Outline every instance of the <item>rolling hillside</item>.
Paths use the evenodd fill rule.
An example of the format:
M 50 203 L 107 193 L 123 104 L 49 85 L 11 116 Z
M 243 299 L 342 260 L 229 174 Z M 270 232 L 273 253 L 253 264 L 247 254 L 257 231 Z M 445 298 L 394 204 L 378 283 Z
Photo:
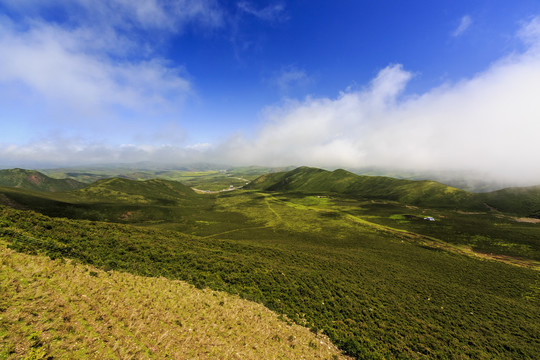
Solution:
M 313 196 L 288 196 L 251 192 L 217 195 L 215 206 L 202 217 L 192 218 L 198 226 L 189 234 L 152 227 L 47 217 L 33 212 L 0 207 L 0 237 L 11 249 L 32 254 L 44 254 L 60 263 L 63 257 L 107 271 L 114 270 L 152 277 L 184 280 L 198 287 L 225 291 L 258 302 L 317 333 L 322 331 L 346 353 L 360 359 L 428 359 L 432 358 L 495 359 L 533 358 L 538 345 L 538 271 L 448 251 L 452 246 L 433 238 L 372 223 L 373 216 L 399 224 L 379 211 L 387 209 L 393 214 L 412 210 L 421 215 L 423 209 L 411 210 L 394 202 L 377 211 L 364 208 L 381 202 L 351 201 L 348 207 L 342 199 L 334 205 L 330 199 Z M 39 323 L 41 311 L 34 310 L 48 290 L 40 287 L 37 302 L 25 294 L 16 309 L 28 309 L 20 323 L 9 323 L 29 341 L 33 338 L 32 320 Z M 513 228 L 512 222 L 497 218 L 498 226 L 491 225 L 492 231 L 506 247 L 524 247 L 514 235 L 528 232 L 535 235 L 532 245 L 537 244 L 538 228 L 532 224 L 525 224 L 506 236 L 499 228 L 507 232 Z M 138 312 L 126 318 L 126 332 L 114 331 L 108 339 L 120 349 L 125 335 L 141 331 Z M 84 319 L 100 334 L 108 334 L 94 314 L 77 309 L 71 319 Z M 70 297 L 74 306 L 83 306 L 82 295 L 94 300 L 95 286 L 74 286 L 77 293 Z M 444 211 L 444 221 L 420 223 L 451 235 L 453 211 Z M 89 341 L 83 335 L 76 339 L 69 333 L 65 342 L 73 346 L 75 342 Z M 472 234 L 489 234 L 475 222 L 471 228 Z M 56 327 L 57 317 L 43 315 L 51 320 L 43 330 Z M 37 284 L 40 272 L 32 271 L 30 286 Z M 134 284 L 125 289 L 130 293 L 145 292 Z M 197 319 L 208 317 L 204 306 L 198 313 Z M 462 222 L 456 229 L 462 234 L 468 230 Z M 154 341 L 150 333 L 141 340 Z M 103 315 L 106 325 L 110 325 L 111 318 Z M 101 280 L 105 274 L 92 269 Z M 0 336 L 9 336 L 13 331 L 5 330 Z M 25 290 L 26 283 L 21 279 L 19 288 Z M 121 308 L 119 295 L 113 302 Z M 478 215 L 477 221 L 492 215 Z M 139 301 L 148 297 L 133 295 Z M 243 324 L 232 324 L 232 331 Z M 92 302 L 92 310 L 100 307 Z M 155 291 L 157 296 L 168 292 Z M 38 334 L 38 339 L 49 339 Z
M 116 178 L 98 181 L 78 190 L 63 192 L 42 192 L 10 187 L 0 187 L 0 203 L 19 209 L 30 209 L 50 216 L 92 220 L 119 222 L 162 222 L 174 220 L 180 222 L 189 214 L 196 213 L 211 206 L 211 200 L 207 197 L 196 194 L 191 188 L 179 182 L 158 179 L 154 180 L 140 181 Z
M 301 167 L 291 171 L 264 175 L 254 180 L 247 188 L 271 191 L 295 191 L 317 193 L 329 192 L 360 197 L 368 199 L 378 199 L 396 201 L 411 205 L 441 207 L 483 208 L 481 202 L 476 199 L 473 194 L 433 181 L 416 181 L 377 176 L 362 176 L 340 169 L 334 171 L 305 167 Z
M 189 187 L 179 182 L 159 179 L 140 181 L 118 178 L 112 178 L 97 181 L 77 191 L 73 192 L 73 196 L 91 201 L 97 201 L 101 202 L 105 201 L 139 203 L 143 203 L 148 204 L 152 203 L 173 205 L 184 199 L 192 199 L 197 197 L 196 193 Z
M 37 191 L 55 192 L 59 192 L 80 189 L 86 185 L 73 179 L 57 179 L 51 178 L 35 170 L 13 169 L 7 169 L 5 170 L 0 170 L 0 186 L 9 187 L 14 187 Z
M 518 221 L 515 217 L 491 210 L 473 195 L 435 182 L 358 176 L 343 170 L 329 171 L 305 167 L 286 172 L 269 174 L 255 180 L 250 186 L 264 190 L 243 190 L 200 195 L 179 182 L 163 180 L 136 181 L 116 178 L 100 180 L 82 189 L 64 192 L 35 191 L 12 187 L 0 188 L 0 215 L 0 237 L 11 249 L 32 254 L 45 254 L 54 259 L 70 259 L 108 271 L 115 270 L 139 275 L 184 280 L 198 287 L 225 291 L 258 302 L 317 333 L 322 332 L 347 354 L 359 358 L 401 358 L 424 359 L 432 358 L 495 359 L 532 358 L 538 343 L 538 290 L 536 286 L 540 264 L 540 229 L 536 223 Z M 26 344 L 41 351 L 44 336 L 15 327 Z M 483 211 L 468 212 L 471 195 L 474 201 L 479 201 Z M 516 189 L 495 194 L 501 199 L 510 199 L 509 194 L 523 195 Z M 112 336 L 122 347 L 122 333 L 116 332 Z M 135 347 L 135 352 L 145 354 L 146 349 Z M 21 301 L 23 307 L 31 307 L 28 301 Z M 426 216 L 433 217 L 434 221 L 424 221 Z M 493 309 L 500 309 L 494 318 Z
M 485 193 L 477 194 L 478 197 L 483 200 L 486 204 L 499 211 L 510 213 L 517 215 L 540 219 L 540 186 L 534 186 L 532 187 L 506 188 L 501 190 Z
M 20 254 L 6 248 L 5 243 L 0 242 L 0 287 L 3 293 L 0 302 L 0 359 L 58 359 L 89 358 L 112 359 L 140 358 L 151 359 L 176 358 L 181 355 L 190 359 L 226 358 L 275 359 L 339 359 L 344 358 L 327 337 L 315 335 L 306 328 L 288 324 L 263 306 L 222 292 L 198 289 L 184 282 L 158 278 L 151 278 L 113 271 L 105 271 L 71 261 L 55 260 L 42 256 Z

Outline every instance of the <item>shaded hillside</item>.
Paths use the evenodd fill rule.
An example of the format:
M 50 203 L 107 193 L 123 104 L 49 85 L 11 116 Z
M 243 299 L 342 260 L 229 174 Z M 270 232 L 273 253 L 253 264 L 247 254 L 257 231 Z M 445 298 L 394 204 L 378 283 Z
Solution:
M 476 194 L 478 197 L 483 200 L 486 204 L 499 211 L 511 213 L 521 216 L 540 218 L 540 186 L 529 187 L 508 188 L 487 193 Z
M 167 358 L 181 355 L 189 359 L 224 358 L 279 359 L 316 359 L 343 358 L 327 338 L 312 334 L 308 329 L 279 320 L 278 315 L 260 305 L 225 293 L 198 289 L 184 282 L 138 276 L 114 271 L 106 271 L 68 261 L 55 261 L 43 256 L 32 256 L 13 252 L 0 243 L 0 285 L 2 289 L 0 327 L 0 359 L 149 358 Z
M 197 197 L 196 193 L 189 187 L 179 182 L 159 179 L 140 181 L 118 178 L 111 178 L 97 181 L 73 193 L 79 198 L 94 201 L 107 201 L 137 203 L 142 203 L 147 204 L 154 203 L 174 205 L 183 199 L 192 199 Z
M 334 171 L 305 167 L 301 167 L 291 171 L 264 175 L 253 181 L 247 188 L 271 191 L 290 191 L 311 192 L 315 193 L 328 192 L 355 196 L 370 199 L 377 199 L 397 201 L 408 204 L 423 206 L 446 207 L 479 208 L 483 205 L 476 200 L 473 194 L 433 181 L 416 181 L 377 176 L 362 176 L 340 169 Z
M 138 181 L 125 179 L 114 178 L 100 180 L 82 189 L 68 192 L 40 192 L 18 188 L 0 187 L 0 203 L 19 209 L 29 209 L 40 212 L 49 216 L 93 220 L 120 222 L 162 222 L 174 220 L 180 223 L 188 214 L 190 215 L 211 206 L 211 199 L 197 194 L 190 188 L 183 184 L 175 181 L 159 180 Z
M 86 185 L 73 179 L 57 179 L 51 178 L 37 171 L 21 169 L 7 169 L 5 170 L 0 170 L 0 186 L 9 187 L 14 187 L 37 191 L 55 192 L 59 192 L 79 189 Z

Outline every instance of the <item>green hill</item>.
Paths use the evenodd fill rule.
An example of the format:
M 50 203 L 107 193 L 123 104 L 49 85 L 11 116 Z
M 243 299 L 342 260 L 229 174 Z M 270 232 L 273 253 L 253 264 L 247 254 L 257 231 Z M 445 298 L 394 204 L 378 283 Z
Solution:
M 78 190 L 63 192 L 41 192 L 18 188 L 0 187 L 0 203 L 19 209 L 30 209 L 50 216 L 92 220 L 119 222 L 160 222 L 175 221 L 181 223 L 187 216 L 198 212 L 211 206 L 211 199 L 197 194 L 190 188 L 179 182 L 158 179 L 154 180 L 140 181 L 116 178 L 98 181 Z
M 512 213 L 521 216 L 540 218 L 540 186 L 529 187 L 508 188 L 487 193 L 476 194 L 481 199 L 489 206 L 503 212 Z
M 33 170 L 17 169 L 10 169 L 0 170 L 0 186 L 9 187 L 14 187 L 37 191 L 54 192 L 68 191 L 82 188 L 85 184 L 72 179 L 57 179 L 51 178 L 37 171 Z
M 102 202 L 103 201 L 126 202 L 138 204 L 142 203 L 147 204 L 154 203 L 168 205 L 178 204 L 180 200 L 197 198 L 196 193 L 189 187 L 179 182 L 160 179 L 141 181 L 119 178 L 112 178 L 97 181 L 73 193 L 80 198 L 96 202 Z
M 293 191 L 317 193 L 329 192 L 360 197 L 368 199 L 378 199 L 396 201 L 408 204 L 422 206 L 445 207 L 479 208 L 483 206 L 471 193 L 433 181 L 415 181 L 379 176 L 362 176 L 340 169 L 334 171 L 305 167 L 301 167 L 290 171 L 264 175 L 256 179 L 246 188 L 270 191 Z

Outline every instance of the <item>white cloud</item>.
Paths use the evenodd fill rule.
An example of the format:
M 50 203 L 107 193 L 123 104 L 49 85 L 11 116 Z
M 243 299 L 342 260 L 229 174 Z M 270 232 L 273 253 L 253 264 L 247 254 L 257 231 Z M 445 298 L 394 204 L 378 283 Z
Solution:
M 452 33 L 452 36 L 457 37 L 463 34 L 470 27 L 472 23 L 472 18 L 468 15 L 466 15 L 462 17 L 458 26 Z
M 198 144 L 191 146 L 124 146 L 120 148 L 101 144 L 80 145 L 80 141 L 56 141 L 32 142 L 27 145 L 0 145 L 0 159 L 49 162 L 52 158 L 58 164 L 82 164 L 111 162 L 150 161 L 183 163 L 201 161 L 245 165 L 254 164 L 279 166 L 295 164 L 328 167 L 382 167 L 396 169 L 424 171 L 465 171 L 520 185 L 540 183 L 540 169 L 537 158 L 540 153 L 540 143 L 537 138 L 540 133 L 540 103 L 536 97 L 540 92 L 540 53 L 532 42 L 528 51 L 503 58 L 483 72 L 454 84 L 446 84 L 417 96 L 402 97 L 403 91 L 413 75 L 398 64 L 383 68 L 366 87 L 360 90 L 344 92 L 335 98 L 307 98 L 302 101 L 288 100 L 283 106 L 266 108 L 264 112 L 266 120 L 257 136 L 250 140 L 238 134 L 221 144 Z
M 190 83 L 180 75 L 181 69 L 170 68 L 164 61 L 156 60 L 130 62 L 126 61 L 118 62 L 106 56 L 101 49 L 88 49 L 81 44 L 95 36 L 85 29 L 71 31 L 52 25 L 34 21 L 31 28 L 26 31 L 18 31 L 13 24 L 0 21 L 0 46 L 3 50 L 0 54 L 0 82 L 6 84 L 18 83 L 24 86 L 41 99 L 45 99 L 62 107 L 71 107 L 76 114 L 92 113 L 103 111 L 118 106 L 134 110 L 141 110 L 163 105 L 171 101 L 180 101 L 190 90 Z M 102 46 L 94 44 L 98 48 Z
M 288 19 L 288 18 L 285 12 L 285 6 L 281 3 L 277 3 L 269 5 L 261 9 L 255 8 L 250 2 L 242 1 L 237 4 L 238 8 L 244 12 L 254 16 L 262 20 L 271 22 L 276 21 L 284 21 Z
M 48 137 L 48 138 L 22 145 L 13 144 L 0 146 L 0 166 L 16 167 L 50 167 L 76 165 L 112 164 L 125 163 L 134 163 L 148 161 L 158 163 L 165 163 L 169 161 L 179 164 L 199 162 L 204 159 L 201 149 L 206 149 L 205 145 L 184 148 L 170 145 L 139 145 L 127 144 L 116 146 L 98 142 L 86 142 L 79 138 Z
M 141 161 L 191 162 L 204 161 L 244 165 L 307 165 L 327 167 L 379 167 L 434 171 L 470 171 L 501 180 L 522 184 L 540 183 L 540 168 L 538 164 L 540 124 L 540 18 L 535 18 L 523 25 L 519 35 L 529 47 L 525 52 L 506 56 L 473 77 L 451 84 L 446 84 L 416 96 L 403 96 L 404 90 L 414 76 L 399 64 L 390 65 L 383 69 L 361 90 L 344 92 L 333 98 L 307 98 L 301 101 L 287 100 L 282 106 L 266 108 L 263 112 L 265 121 L 255 138 L 247 138 L 237 134 L 222 144 L 198 144 L 188 147 L 177 145 L 162 146 L 142 145 L 116 146 L 61 139 L 30 142 L 26 145 L 0 144 L 0 159 L 23 162 L 38 161 L 43 163 L 70 164 Z M 48 96 L 108 106 L 136 107 L 142 104 L 160 104 L 189 91 L 189 83 L 174 70 L 159 62 L 114 63 L 107 56 L 106 44 L 87 51 L 81 45 L 81 38 L 92 37 L 82 29 L 69 31 L 37 22 L 24 32 L 3 21 L 1 25 L 0 48 L 10 50 L 0 52 L 0 81 L 19 81 Z M 284 84 L 302 78 L 302 70 L 284 77 Z
M 223 13 L 216 0 L 177 0 L 173 1 L 161 0 L 72 0 L 68 1 L 58 0 L 30 0 L 26 1 L 14 0 L 0 0 L 1 3 L 22 14 L 36 18 L 41 16 L 41 12 L 53 8 L 62 9 L 69 21 L 74 24 L 93 24 L 97 27 L 130 28 L 159 29 L 181 31 L 188 23 L 197 23 L 207 26 L 214 27 L 223 25 Z
M 156 114 L 168 117 L 165 121 L 170 121 L 172 115 L 178 119 L 184 99 L 192 93 L 192 86 L 182 66 L 173 66 L 159 55 L 159 39 L 181 31 L 190 24 L 211 28 L 221 26 L 223 21 L 221 10 L 214 0 L 186 0 L 178 1 L 140 0 L 116 0 L 106 1 L 76 0 L 68 2 L 57 0 L 24 1 L 0 0 L 1 4 L 11 9 L 13 20 L 0 15 L 0 88 L 2 112 L 23 118 L 28 122 L 37 121 L 36 114 L 41 118 L 48 119 L 47 125 L 41 124 L 40 128 L 55 131 L 69 122 L 83 132 L 92 126 L 98 133 L 112 130 L 111 122 L 119 123 L 142 118 L 162 118 Z M 58 21 L 45 21 L 44 14 L 52 10 L 58 15 Z
M 529 52 L 540 51 L 540 17 L 534 17 L 528 22 L 524 23 L 521 29 L 518 34 L 522 41 L 529 46 Z
M 294 66 L 287 66 L 282 68 L 279 72 L 276 72 L 272 78 L 268 82 L 274 86 L 278 88 L 281 93 L 287 93 L 294 88 L 299 87 L 306 87 L 314 81 L 305 71 Z
M 373 166 L 407 170 L 442 171 L 471 171 L 502 180 L 510 180 L 516 183 L 540 183 L 540 169 L 537 165 L 537 157 L 540 152 L 540 103 L 537 96 L 540 92 L 540 52 L 536 51 L 540 38 L 536 36 L 536 42 L 530 42 L 528 51 L 503 58 L 483 72 L 454 84 L 447 84 L 418 96 L 399 98 L 412 75 L 400 65 L 392 65 L 380 71 L 368 87 L 360 91 L 342 93 L 336 98 L 308 98 L 300 102 L 290 102 L 283 106 L 266 110 L 267 121 L 257 137 L 251 141 L 236 138 L 224 147 L 229 162 L 281 165 L 297 164 L 330 167 L 366 167 Z M 535 38 L 537 18 L 523 27 L 531 39 Z

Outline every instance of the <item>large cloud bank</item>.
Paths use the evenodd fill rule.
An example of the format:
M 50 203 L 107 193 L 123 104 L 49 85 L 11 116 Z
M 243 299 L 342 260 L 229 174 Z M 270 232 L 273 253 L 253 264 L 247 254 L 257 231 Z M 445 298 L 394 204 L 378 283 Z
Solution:
M 78 128 L 78 133 L 116 131 L 141 118 L 163 113 L 178 111 L 185 98 L 191 94 L 192 86 L 184 69 L 158 55 L 159 42 L 171 34 L 181 33 L 188 25 L 209 29 L 222 26 L 223 17 L 213 0 L 184 0 L 180 1 L 138 0 L 128 1 L 122 0 L 100 1 L 78 0 L 68 1 L 50 0 L 32 1 L 0 0 L 11 13 L 11 18 L 0 13 L 0 104 L 5 122 L 11 113 L 27 119 L 48 119 L 52 123 Z M 51 20 L 49 14 L 55 14 L 56 18 Z M 124 121 L 131 116 L 134 121 Z
M 231 161 L 246 163 L 260 163 L 276 165 L 299 164 L 332 167 L 382 167 L 409 170 L 432 171 L 469 171 L 497 179 L 527 183 L 533 182 L 540 183 L 540 166 L 537 159 L 540 154 L 540 20 L 536 18 L 521 29 L 520 35 L 529 47 L 524 53 L 508 55 L 472 78 L 453 84 L 445 84 L 419 96 L 403 97 L 403 91 L 413 75 L 398 64 L 387 66 L 363 90 L 343 93 L 336 98 L 309 98 L 300 102 L 291 102 L 282 107 L 267 109 L 267 121 L 255 140 L 236 138 L 223 145 Z
M 522 184 L 540 183 L 540 166 L 537 160 L 540 150 L 540 20 L 536 17 L 522 27 L 519 35 L 527 47 L 524 51 L 506 56 L 473 77 L 454 83 L 445 84 L 419 95 L 407 95 L 405 90 L 414 75 L 401 64 L 391 64 L 380 71 L 369 84 L 357 91 L 346 91 L 333 98 L 307 98 L 301 101 L 291 100 L 278 107 L 270 107 L 262 111 L 263 121 L 257 134 L 249 138 L 238 134 L 219 144 L 201 144 L 187 148 L 170 143 L 162 145 L 125 145 L 121 147 L 82 139 L 54 139 L 26 144 L 3 144 L 0 148 L 0 163 L 7 165 L 29 162 L 59 165 L 140 161 L 160 161 L 181 163 L 202 161 L 242 165 L 306 165 L 328 167 L 379 167 L 408 170 L 473 172 L 490 178 Z M 189 89 L 189 82 L 162 63 L 142 61 L 123 65 L 121 70 L 113 61 L 102 62 L 96 59 L 113 50 L 96 41 L 94 52 L 83 51 L 76 46 L 84 36 L 96 37 L 93 29 L 82 28 L 69 32 L 41 23 L 34 24 L 29 30 L 21 31 L 4 19 L 1 25 L 0 45 L 16 51 L 0 54 L 0 79 L 23 82 L 34 91 L 51 88 L 47 84 L 56 80 L 53 72 L 45 66 L 51 61 L 63 71 L 72 72 L 75 79 L 88 85 L 79 90 L 81 94 L 72 92 L 70 84 L 57 83 L 55 93 L 43 95 L 65 97 L 74 105 L 80 99 L 90 100 L 96 108 L 119 105 L 136 109 L 137 105 L 149 100 L 158 105 L 183 96 Z M 139 7 L 133 7 L 144 26 L 178 26 L 204 13 L 206 21 L 218 26 L 219 17 L 211 12 L 194 12 L 166 21 L 160 18 L 165 15 L 151 6 L 147 9 L 138 1 Z M 39 63 L 23 64 L 13 61 L 15 52 L 39 53 Z M 107 36 L 119 36 L 124 52 L 129 50 L 130 42 L 116 29 L 126 26 L 120 19 Z

